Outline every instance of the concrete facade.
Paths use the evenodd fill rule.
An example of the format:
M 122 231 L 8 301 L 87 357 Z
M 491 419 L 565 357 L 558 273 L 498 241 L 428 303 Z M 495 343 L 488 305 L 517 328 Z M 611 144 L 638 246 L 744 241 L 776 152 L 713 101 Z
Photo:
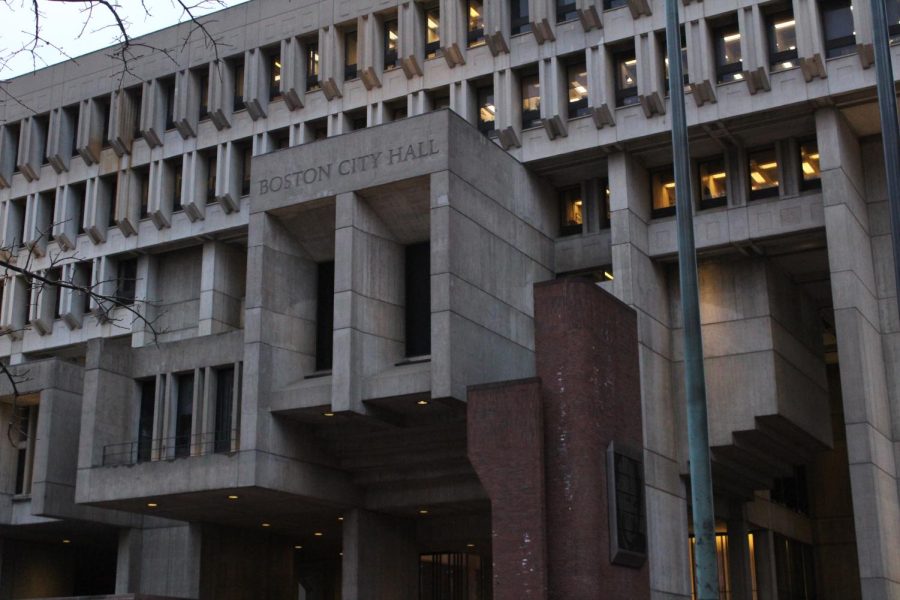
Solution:
M 21 103 L 0 103 L 0 235 L 11 262 L 127 300 L 146 321 L 54 285 L 32 290 L 22 275 L 6 271 L 0 305 L 0 356 L 18 378 L 18 394 L 0 377 L 0 414 L 10 430 L 0 444 L 0 599 L 73 597 L 329 599 L 585 598 L 584 584 L 607 572 L 588 547 L 605 539 L 606 492 L 591 479 L 573 505 L 588 507 L 582 521 L 564 518 L 552 465 L 561 447 L 549 444 L 509 456 L 509 480 L 488 480 L 478 462 L 493 442 L 528 446 L 541 425 L 593 452 L 611 417 L 599 408 L 593 430 L 540 410 L 539 387 L 561 411 L 578 396 L 554 375 L 572 366 L 572 381 L 593 390 L 610 360 L 638 382 L 640 414 L 621 421 L 642 472 L 647 558 L 633 569 L 642 598 L 691 598 L 691 534 L 675 223 L 668 201 L 671 162 L 662 1 L 331 2 L 250 1 L 206 20 L 219 47 L 208 47 L 187 24 L 147 35 L 141 42 L 171 49 L 178 65 L 153 54 L 135 59 L 126 75 L 102 51 L 14 79 L 6 86 Z M 900 599 L 900 335 L 871 54 L 869 2 L 707 2 L 683 5 L 694 202 L 722 588 L 733 598 Z M 534 286 L 568 276 L 585 276 L 613 297 L 634 327 L 628 349 L 575 335 L 552 344 L 553 365 L 541 363 L 541 326 L 582 320 L 578 302 L 537 304 Z M 517 509 L 540 523 L 585 524 L 572 539 L 541 536 L 584 579 L 568 588 L 551 552 L 545 577 L 511 582 L 510 540 L 494 536 L 511 521 L 495 500 L 519 484 L 547 490 L 546 504 L 528 501 Z M 494 405 L 467 410 L 469 387 L 521 381 Z M 475 417 L 520 406 L 522 414 L 483 432 L 476 452 L 468 439 Z M 827 23 L 852 21 L 855 38 L 841 42 Z M 612 307 L 601 328 L 618 324 Z

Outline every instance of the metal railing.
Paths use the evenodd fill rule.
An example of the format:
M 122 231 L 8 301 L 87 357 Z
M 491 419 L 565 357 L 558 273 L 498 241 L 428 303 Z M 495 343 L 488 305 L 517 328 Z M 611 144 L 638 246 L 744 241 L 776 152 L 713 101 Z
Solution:
M 239 429 L 227 431 L 221 431 L 161 438 L 142 437 L 135 441 L 107 445 L 103 447 L 102 466 L 131 465 L 143 462 L 151 462 L 218 453 L 236 452 L 239 448 Z

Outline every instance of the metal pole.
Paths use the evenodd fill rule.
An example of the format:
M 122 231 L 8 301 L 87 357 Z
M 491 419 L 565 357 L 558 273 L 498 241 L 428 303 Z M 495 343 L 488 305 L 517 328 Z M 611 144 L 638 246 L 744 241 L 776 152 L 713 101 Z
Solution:
M 898 312 L 900 312 L 900 132 L 898 122 L 895 86 L 889 44 L 889 33 L 885 3 L 884 0 L 871 0 L 873 28 L 873 41 L 878 98 L 882 135 L 889 210 L 890 210 L 895 280 L 898 304 Z
M 696 253 L 693 228 L 688 138 L 685 111 L 678 0 L 666 0 L 666 34 L 669 71 L 674 166 L 681 298 L 684 331 L 685 380 L 693 525 L 695 541 L 696 596 L 698 600 L 719 600 L 719 593 L 712 484 L 709 452 L 707 411 L 700 318 Z

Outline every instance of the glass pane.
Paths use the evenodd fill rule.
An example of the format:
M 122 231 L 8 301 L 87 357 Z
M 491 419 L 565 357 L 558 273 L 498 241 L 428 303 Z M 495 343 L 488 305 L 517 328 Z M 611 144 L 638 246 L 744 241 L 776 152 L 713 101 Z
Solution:
M 742 79 L 741 69 L 742 65 L 741 42 L 741 35 L 736 24 L 718 29 L 716 33 L 716 55 L 717 77 L 720 83 L 733 81 Z
M 319 73 L 319 56 L 317 44 L 311 44 L 307 46 L 307 77 L 318 77 Z
M 484 26 L 483 17 L 483 3 L 479 0 L 468 0 L 467 23 L 467 29 L 471 32 L 478 30 L 483 30 Z
M 479 105 L 479 129 L 494 129 L 494 124 L 496 111 L 493 92 L 491 88 L 483 88 L 478 91 Z
M 727 194 L 726 189 L 727 178 L 723 160 L 713 160 L 704 162 L 699 165 L 701 191 L 701 196 L 703 200 L 712 200 L 725 198 Z
M 749 158 L 751 192 L 759 192 L 774 191 L 776 194 L 779 183 L 778 165 L 774 149 L 752 153 Z
M 653 202 L 652 206 L 653 210 L 658 210 L 672 208 L 675 206 L 675 188 L 674 175 L 672 171 L 668 170 L 667 171 L 657 172 L 652 175 L 652 188 Z
M 398 22 L 395 20 L 385 22 L 385 49 L 396 51 L 398 48 Z
M 355 31 L 345 33 L 345 65 L 349 66 L 357 64 L 357 35 Z
M 540 86 L 538 76 L 529 76 L 522 79 L 522 107 L 523 111 L 540 111 Z
M 561 212 L 561 225 L 564 231 L 568 230 L 572 232 L 570 228 L 574 228 L 579 231 L 583 221 L 583 202 L 581 195 L 580 187 L 573 187 L 560 192 Z
M 281 76 L 281 72 L 282 64 L 281 66 L 280 56 L 276 54 L 271 57 L 271 65 L 272 85 L 276 88 L 280 87 Z
M 817 142 L 808 142 L 801 145 L 800 149 L 801 155 L 801 168 L 804 182 L 814 181 L 820 179 L 820 173 L 819 154 L 817 146 Z
M 425 10 L 426 30 L 426 43 L 430 44 L 439 42 L 439 32 L 440 14 L 439 7 L 435 6 Z
M 790 13 L 785 13 L 770 17 L 769 24 L 769 45 L 770 59 L 774 68 L 791 68 L 797 65 L 796 30 L 794 16 Z
M 617 86 L 619 90 L 624 90 L 636 87 L 636 59 L 633 57 L 624 57 L 619 60 L 617 67 Z
M 823 21 L 826 41 L 855 35 L 852 10 L 849 2 L 835 2 L 823 8 Z

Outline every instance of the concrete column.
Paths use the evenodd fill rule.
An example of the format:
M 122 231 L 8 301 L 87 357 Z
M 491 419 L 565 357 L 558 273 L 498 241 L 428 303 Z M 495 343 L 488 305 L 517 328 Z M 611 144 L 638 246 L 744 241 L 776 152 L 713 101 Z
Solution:
M 119 533 L 116 575 L 115 594 L 122 594 L 135 593 L 139 591 L 142 558 L 141 554 L 142 546 L 142 529 L 122 529 Z
M 142 594 L 189 599 L 199 598 L 201 562 L 201 545 L 202 539 L 200 525 L 186 524 L 181 526 L 144 529 L 140 536 L 140 586 L 138 591 Z
M 415 598 L 418 592 L 418 551 L 416 545 L 415 524 L 409 520 L 380 514 L 359 509 L 355 509 L 346 513 L 343 528 L 342 600 L 380 600 L 388 598 Z
M 838 110 L 829 108 L 816 111 L 817 136 L 821 155 L 822 189 L 846 430 L 862 594 L 865 599 L 895 598 L 900 592 L 900 502 L 898 498 L 896 459 L 896 436 L 900 389 L 896 388 L 897 341 L 900 336 L 889 239 L 883 219 L 870 219 L 870 215 L 886 213 L 880 147 L 873 146 L 872 156 L 866 156 L 853 132 Z
M 203 251 L 200 292 L 199 336 L 225 332 L 241 327 L 242 323 L 241 311 L 245 292 L 246 254 L 239 246 L 213 241 L 204 244 Z

